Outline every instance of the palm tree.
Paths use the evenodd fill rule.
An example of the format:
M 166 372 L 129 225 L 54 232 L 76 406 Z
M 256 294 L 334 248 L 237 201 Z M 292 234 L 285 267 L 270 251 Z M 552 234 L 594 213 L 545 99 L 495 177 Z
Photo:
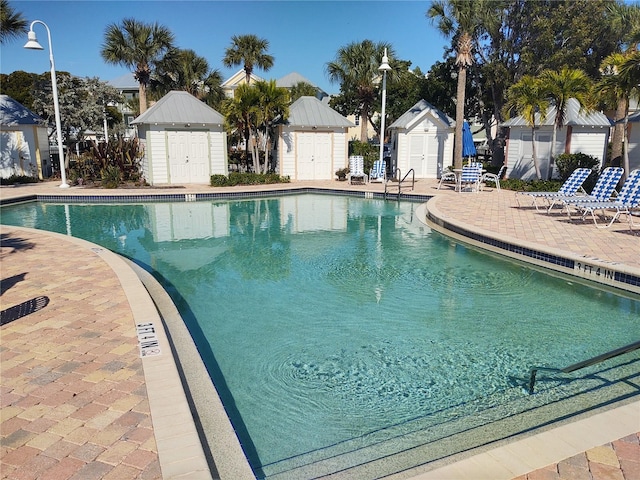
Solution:
M 623 136 L 622 140 L 623 146 L 623 157 L 624 179 L 628 175 L 630 167 L 628 152 L 628 134 L 629 100 L 633 98 L 640 99 L 640 51 L 631 51 L 626 53 L 615 53 L 610 55 L 603 60 L 601 68 L 603 75 L 596 86 L 596 91 L 604 100 L 618 105 L 622 104 Z
M 270 148 L 270 133 L 274 120 L 279 117 L 284 120 L 289 116 L 289 91 L 285 88 L 277 87 L 275 80 L 257 82 L 255 85 L 258 95 L 258 106 L 260 110 L 260 122 L 264 128 L 264 140 L 265 158 L 262 173 L 267 173 L 269 165 L 268 156 Z
M 266 53 L 269 46 L 268 40 L 259 38 L 255 35 L 233 35 L 231 46 L 226 49 L 223 61 L 224 66 L 230 68 L 241 65 L 243 65 L 246 83 L 249 84 L 251 75 L 256 66 L 261 69 L 267 71 L 274 65 L 274 57 Z
M 591 101 L 590 95 L 591 91 L 591 82 L 586 73 L 578 69 L 570 69 L 566 67 L 559 71 L 546 70 L 540 75 L 539 79 L 542 88 L 551 102 L 555 107 L 555 115 L 553 127 L 552 140 L 549 157 L 548 179 L 550 179 L 553 173 L 555 154 L 555 150 L 557 135 L 557 129 L 563 127 L 565 121 L 567 104 L 570 98 L 575 98 L 580 104 L 581 108 L 589 108 Z
M 218 70 L 210 70 L 207 60 L 189 49 L 171 49 L 157 65 L 155 73 L 152 77 L 150 85 L 153 93 L 160 97 L 172 90 L 183 90 L 213 106 L 219 104 L 223 97 L 222 85 L 222 76 Z
M 258 94 L 256 89 L 248 84 L 240 84 L 234 93 L 234 97 L 224 101 L 222 105 L 222 112 L 224 113 L 228 131 L 241 131 L 245 142 L 245 158 L 248 159 L 249 149 L 251 147 L 253 161 L 254 171 L 257 172 L 259 167 L 259 159 L 255 150 L 254 131 L 258 126 L 260 113 L 258 106 Z
M 101 55 L 107 63 L 122 65 L 132 69 L 136 80 L 139 84 L 139 95 L 140 113 L 144 113 L 147 108 L 146 90 L 149 85 L 153 68 L 173 46 L 174 37 L 169 29 L 156 23 L 152 24 L 145 24 L 129 17 L 123 20 L 121 26 L 115 23 L 108 26 L 105 33 L 105 41 L 102 46 Z
M 365 143 L 368 139 L 368 124 L 371 114 L 372 106 L 377 100 L 380 75 L 378 69 L 386 47 L 390 64 L 393 65 L 395 55 L 391 45 L 383 42 L 373 43 L 370 39 L 352 43 L 339 49 L 334 60 L 326 64 L 326 72 L 331 82 L 340 82 L 342 93 L 352 95 L 355 113 L 359 115 L 361 120 L 361 128 L 360 141 Z
M 518 82 L 509 88 L 507 95 L 507 103 L 505 104 L 506 116 L 509 116 L 509 111 L 513 110 L 523 117 L 527 124 L 531 126 L 532 144 L 532 155 L 537 178 L 538 180 L 542 179 L 540 163 L 537 157 L 535 140 L 536 120 L 536 116 L 539 116 L 540 123 L 544 122 L 549 103 L 539 80 L 532 76 L 526 75 Z
M 311 96 L 315 97 L 318 92 L 318 88 L 311 84 L 306 82 L 299 82 L 291 87 L 290 92 L 291 102 L 293 102 L 302 96 Z
M 20 12 L 15 12 L 14 10 L 9 4 L 7 0 L 0 0 L 0 43 L 4 43 L 9 40 L 17 38 L 27 33 L 28 22 L 25 20 Z
M 475 42 L 479 34 L 497 19 L 497 15 L 493 15 L 491 10 L 497 6 L 497 1 L 492 6 L 490 0 L 433 0 L 426 14 L 427 18 L 434 23 L 440 32 L 447 37 L 451 37 L 455 43 L 456 63 L 458 70 L 456 101 L 456 120 L 454 154 L 454 168 L 462 168 L 462 127 L 464 120 L 464 110 L 467 70 L 474 62 L 473 50 Z

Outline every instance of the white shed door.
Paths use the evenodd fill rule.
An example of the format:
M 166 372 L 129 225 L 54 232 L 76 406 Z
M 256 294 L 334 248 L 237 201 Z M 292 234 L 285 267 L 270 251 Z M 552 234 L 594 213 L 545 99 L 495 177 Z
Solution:
M 427 135 L 410 135 L 409 154 L 409 164 L 406 172 L 401 172 L 402 176 L 412 169 L 415 171 L 415 177 L 421 178 L 425 176 L 426 156 L 426 151 Z
M 297 135 L 296 147 L 297 177 L 298 180 L 326 180 L 332 178 L 331 165 L 332 167 L 331 150 L 331 134 L 320 132 L 299 132 Z
M 208 132 L 179 131 L 166 131 L 167 143 L 168 159 L 170 175 L 170 183 L 174 184 L 189 183 L 209 183 L 208 152 Z

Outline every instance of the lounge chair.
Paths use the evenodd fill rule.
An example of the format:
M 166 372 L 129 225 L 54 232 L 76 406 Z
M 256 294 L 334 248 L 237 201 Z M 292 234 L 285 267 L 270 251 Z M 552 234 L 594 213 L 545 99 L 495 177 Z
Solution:
M 351 184 L 358 183 L 368 183 L 368 176 L 364 170 L 364 160 L 363 156 L 353 155 L 349 157 L 349 180 Z
M 480 189 L 480 182 L 482 174 L 482 169 L 481 164 L 471 164 L 463 167 L 460 177 L 458 188 L 460 192 L 466 187 L 470 188 L 470 191 L 474 192 L 478 192 Z
M 503 164 L 497 173 L 489 173 L 489 172 L 482 174 L 481 182 L 485 183 L 488 181 L 494 182 L 498 191 L 500 190 L 500 179 L 506 170 L 506 165 Z
M 630 210 L 640 207 L 640 169 L 635 169 L 629 175 L 622 187 L 620 192 L 614 200 L 595 202 L 581 202 L 569 203 L 569 205 L 575 207 L 577 210 L 582 211 L 582 220 L 590 213 L 597 228 L 609 228 L 621 214 L 626 214 L 628 218 L 630 229 L 633 230 L 633 217 Z M 597 221 L 595 211 L 601 210 L 604 217 L 604 210 L 611 210 L 614 214 L 608 224 L 603 226 L 599 225 Z
M 438 191 L 440 189 L 444 182 L 450 182 L 454 184 L 454 187 L 458 186 L 457 185 L 457 176 L 455 172 L 446 170 L 448 171 L 443 171 L 441 175 L 440 180 L 438 187 Z
M 384 183 L 386 180 L 386 161 L 382 160 L 383 161 L 377 160 L 374 163 L 369 175 L 369 182 L 380 182 Z
M 521 202 L 518 199 L 520 195 L 529 195 L 533 200 L 533 204 L 538 211 L 539 209 L 536 199 L 543 199 L 550 203 L 556 198 L 574 196 L 582 186 L 586 179 L 592 171 L 590 168 L 576 168 L 557 192 L 517 192 L 516 199 L 519 207 Z
M 570 203 L 574 204 L 580 202 L 598 202 L 611 200 L 617 185 L 625 170 L 620 167 L 608 167 L 603 170 L 590 194 L 582 196 L 577 195 L 565 197 L 560 197 L 554 198 L 547 211 L 551 211 L 554 205 L 558 204 L 562 204 L 566 205 Z

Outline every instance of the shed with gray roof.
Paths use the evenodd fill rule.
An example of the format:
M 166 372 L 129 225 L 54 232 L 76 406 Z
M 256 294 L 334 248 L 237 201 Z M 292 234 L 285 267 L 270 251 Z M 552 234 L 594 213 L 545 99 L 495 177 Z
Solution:
M 454 120 L 423 99 L 418 102 L 408 110 L 389 126 L 391 142 L 391 172 L 399 171 L 402 176 L 413 169 L 416 178 L 439 178 L 444 168 L 451 166 L 453 157 Z
M 0 177 L 7 178 L 13 175 L 38 177 L 42 179 L 51 175 L 51 162 L 47 126 L 45 120 L 40 117 L 9 96 L 2 94 L 0 98 Z
M 556 131 L 556 142 L 553 152 L 555 156 L 564 153 L 583 153 L 599 159 L 601 168 L 605 159 L 611 124 L 608 118 L 601 112 L 589 112 L 581 108 L 580 104 L 575 98 L 570 98 L 566 107 L 564 125 Z M 527 180 L 534 180 L 536 176 L 532 153 L 532 128 L 521 115 L 504 122 L 501 126 L 508 128 L 505 158 L 507 168 L 505 177 Z M 549 173 L 550 167 L 551 146 L 556 109 L 553 105 L 548 108 L 544 119 L 536 113 L 536 126 L 535 133 L 536 155 L 539 160 L 540 168 L 543 179 L 557 177 L 557 172 L 555 168 Z
M 348 165 L 348 145 L 347 130 L 354 125 L 343 116 L 316 98 L 309 96 L 303 96 L 296 100 L 289 108 L 289 116 L 286 122 L 278 126 L 277 163 L 279 174 L 297 180 L 329 180 L 333 178 L 336 170 L 344 168 Z
M 640 168 L 640 111 L 637 111 L 629 116 L 628 121 L 628 141 L 629 149 L 628 153 L 629 157 L 629 171 Z
M 171 91 L 131 123 L 138 127 L 138 135 L 145 148 L 145 152 L 142 164 L 143 175 L 146 181 L 151 184 L 209 184 L 212 174 L 228 174 L 226 139 L 226 134 L 223 129 L 224 117 L 218 112 L 187 92 L 181 91 Z

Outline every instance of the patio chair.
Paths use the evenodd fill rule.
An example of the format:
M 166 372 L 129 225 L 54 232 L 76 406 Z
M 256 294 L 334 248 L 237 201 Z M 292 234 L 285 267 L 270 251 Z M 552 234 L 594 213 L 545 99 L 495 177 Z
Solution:
M 448 171 L 443 171 L 441 175 L 440 180 L 438 187 L 438 191 L 440 189 L 444 182 L 450 182 L 454 184 L 454 187 L 457 186 L 457 176 L 455 172 L 446 170 Z
M 349 180 L 351 184 L 358 183 L 362 183 L 366 184 L 368 181 L 368 176 L 364 170 L 364 160 L 363 156 L 353 155 L 349 157 Z
M 582 188 L 584 182 L 591 172 L 592 170 L 588 168 L 576 168 L 557 192 L 517 192 L 516 197 L 516 201 L 520 207 L 519 195 L 527 195 L 531 197 L 536 210 L 540 210 L 536 199 L 542 199 L 547 201 L 547 203 L 551 203 L 554 198 L 574 196 L 581 189 L 586 194 Z
M 472 165 L 463 166 L 462 171 L 460 177 L 458 188 L 460 192 L 466 187 L 470 188 L 470 191 L 474 192 L 478 192 L 480 189 L 480 181 L 482 174 L 482 168 L 477 164 Z
M 506 170 L 506 165 L 503 164 L 497 173 L 489 173 L 489 172 L 482 174 L 481 182 L 486 183 L 487 181 L 494 182 L 498 191 L 500 191 L 500 179 Z
M 640 169 L 635 169 L 629 175 L 622 187 L 619 193 L 614 200 L 595 202 L 577 202 L 568 204 L 582 212 L 582 219 L 584 220 L 587 214 L 591 214 L 593 221 L 597 228 L 609 228 L 621 214 L 626 214 L 629 222 L 630 230 L 633 230 L 633 217 L 631 210 L 640 207 Z M 611 210 L 614 214 L 608 224 L 603 226 L 598 224 L 595 212 L 601 210 L 603 218 L 605 210 Z
M 598 202 L 611 200 L 614 193 L 617 193 L 615 189 L 625 170 L 620 167 L 608 167 L 603 170 L 590 194 L 582 196 L 577 195 L 565 197 L 554 198 L 547 211 L 550 212 L 554 205 L 559 204 L 563 204 L 568 208 L 568 203 L 574 204 L 578 202 Z
M 377 160 L 374 163 L 369 175 L 369 182 L 373 183 L 374 182 L 380 182 L 384 183 L 386 180 L 386 161 L 382 160 L 383 161 Z

